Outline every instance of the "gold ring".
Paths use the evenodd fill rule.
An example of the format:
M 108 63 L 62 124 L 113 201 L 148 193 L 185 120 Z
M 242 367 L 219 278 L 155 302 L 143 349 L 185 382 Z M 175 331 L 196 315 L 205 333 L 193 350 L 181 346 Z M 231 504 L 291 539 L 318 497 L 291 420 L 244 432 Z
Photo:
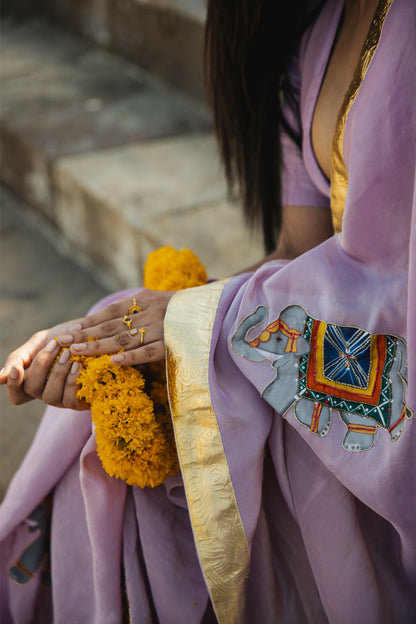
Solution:
M 136 298 L 133 298 L 133 304 L 129 307 L 128 312 L 130 314 L 135 314 L 141 312 L 141 310 L 140 306 L 138 306 Z
M 132 328 L 131 330 L 130 328 L 130 335 L 132 335 L 133 336 L 138 334 L 138 330 L 136 328 Z
M 144 341 L 144 336 L 147 332 L 148 331 L 144 328 L 140 328 L 139 331 L 140 335 L 141 333 L 140 346 L 142 346 Z
M 128 329 L 131 330 L 132 320 L 128 315 L 124 315 L 123 320 L 123 322 L 126 326 L 127 324 Z

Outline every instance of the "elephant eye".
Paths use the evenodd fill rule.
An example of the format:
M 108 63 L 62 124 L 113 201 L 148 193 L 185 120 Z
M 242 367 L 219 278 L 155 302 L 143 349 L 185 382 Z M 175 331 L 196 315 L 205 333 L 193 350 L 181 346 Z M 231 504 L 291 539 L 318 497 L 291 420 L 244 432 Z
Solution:
M 282 338 L 281 337 L 277 337 L 276 340 L 280 342 L 281 340 L 282 342 Z

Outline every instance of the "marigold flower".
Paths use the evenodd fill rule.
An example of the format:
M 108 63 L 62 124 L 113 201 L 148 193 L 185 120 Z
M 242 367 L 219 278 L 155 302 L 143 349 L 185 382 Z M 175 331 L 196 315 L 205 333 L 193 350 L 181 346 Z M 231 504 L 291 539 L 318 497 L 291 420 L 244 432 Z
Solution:
M 73 360 L 80 361 L 83 366 L 77 380 L 80 386 L 76 396 L 90 404 L 92 419 L 94 423 L 97 451 L 105 471 L 111 476 L 123 479 L 129 485 L 143 487 L 154 487 L 164 482 L 166 478 L 179 470 L 179 466 L 168 400 L 164 362 L 149 364 L 144 375 L 134 367 L 113 365 L 109 355 L 95 356 L 72 356 Z M 145 287 L 157 290 L 178 290 L 205 284 L 207 280 L 205 268 L 191 250 L 177 251 L 171 247 L 163 247 L 149 255 L 145 268 Z
M 207 275 L 206 270 L 197 257 L 191 250 L 185 249 L 178 251 L 169 246 L 165 246 L 149 254 L 144 269 L 144 287 L 155 290 L 179 290 L 202 285 L 207 283 Z

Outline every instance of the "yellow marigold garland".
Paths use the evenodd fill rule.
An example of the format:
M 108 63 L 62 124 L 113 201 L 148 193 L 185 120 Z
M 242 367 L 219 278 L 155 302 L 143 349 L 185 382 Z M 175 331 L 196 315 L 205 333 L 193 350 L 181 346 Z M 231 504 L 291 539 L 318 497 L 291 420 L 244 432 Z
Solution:
M 129 485 L 143 487 L 154 487 L 164 482 L 167 477 L 176 473 L 179 469 L 173 430 L 168 402 L 164 362 L 147 365 L 145 376 L 134 367 L 113 365 L 109 355 L 91 357 L 76 356 L 72 359 L 82 361 L 83 367 L 77 380 L 80 385 L 77 397 L 89 403 L 95 428 L 97 451 L 104 469 L 109 475 L 125 480 Z M 144 286 L 156 290 L 178 290 L 205 284 L 207 280 L 205 268 L 191 250 L 177 251 L 171 247 L 163 247 L 149 254 L 144 271 Z

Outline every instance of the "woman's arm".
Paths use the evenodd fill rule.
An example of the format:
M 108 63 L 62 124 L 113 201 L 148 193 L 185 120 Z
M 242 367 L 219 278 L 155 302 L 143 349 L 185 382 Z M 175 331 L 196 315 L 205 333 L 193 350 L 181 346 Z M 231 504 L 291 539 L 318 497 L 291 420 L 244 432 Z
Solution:
M 250 271 L 254 271 L 266 262 L 277 259 L 293 259 L 299 256 L 320 244 L 329 237 L 333 235 L 333 231 L 332 220 L 330 210 L 326 207 L 304 206 L 284 206 L 282 216 L 282 227 L 277 246 L 275 250 L 256 264 L 245 270 Z

